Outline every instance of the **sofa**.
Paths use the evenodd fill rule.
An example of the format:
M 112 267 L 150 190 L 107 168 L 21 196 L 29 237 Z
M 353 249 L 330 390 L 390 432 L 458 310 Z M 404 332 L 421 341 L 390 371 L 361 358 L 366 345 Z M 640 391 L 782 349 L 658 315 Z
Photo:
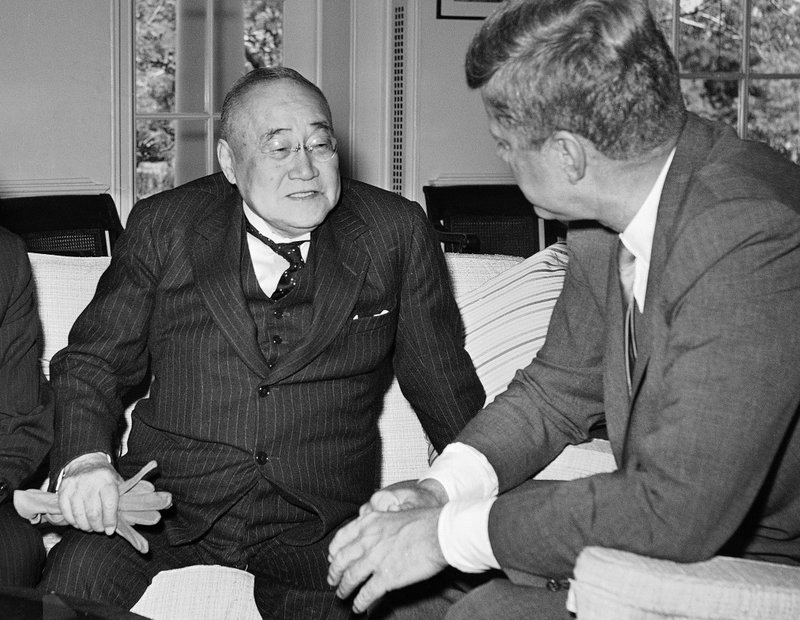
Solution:
M 570 593 L 570 606 L 580 620 L 596 618 L 646 618 L 800 617 L 800 569 L 717 557 L 710 563 L 684 565 L 645 558 L 617 550 L 589 547 L 580 555 Z M 505 389 L 517 369 L 527 364 L 543 343 L 553 305 L 560 292 L 568 259 L 565 243 L 559 242 L 524 260 L 520 257 L 446 253 L 447 264 L 464 325 L 465 343 L 485 388 L 488 402 Z M 253 577 L 244 571 L 218 566 L 196 566 L 160 573 L 131 611 L 155 620 L 259 618 L 252 596 Z M 81 258 L 30 254 L 44 334 L 42 366 L 47 376 L 52 355 L 66 344 L 69 327 L 91 298 L 100 275 L 108 264 L 109 258 Z M 381 485 L 418 477 L 435 456 L 414 413 L 395 381 L 386 393 L 380 423 L 382 447 Z M 536 477 L 541 479 L 566 480 L 617 468 L 607 441 L 595 440 L 579 446 L 570 446 Z M 695 594 L 684 595 L 684 586 L 692 593 L 700 592 L 711 602 L 730 599 L 748 609 L 770 610 L 767 615 L 701 615 L 732 606 L 696 605 Z M 759 577 L 750 588 L 739 569 L 743 561 L 749 570 L 755 563 Z M 51 547 L 58 539 L 57 531 L 46 534 L 45 545 Z M 750 594 L 768 606 L 747 607 Z M 632 579 L 640 586 L 629 588 Z

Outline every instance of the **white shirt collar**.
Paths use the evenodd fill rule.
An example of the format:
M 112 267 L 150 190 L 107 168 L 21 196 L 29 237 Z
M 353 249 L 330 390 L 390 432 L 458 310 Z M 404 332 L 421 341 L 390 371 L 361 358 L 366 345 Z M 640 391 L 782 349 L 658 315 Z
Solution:
M 312 234 L 306 233 L 296 237 L 288 237 L 278 232 L 254 211 L 247 203 L 243 201 L 244 214 L 248 221 L 262 234 L 277 243 L 282 243 L 305 240 L 310 240 Z
M 261 241 L 251 234 L 247 234 L 246 239 L 255 274 L 262 289 L 268 297 L 272 294 L 288 264 L 287 260 L 276 253 Z M 283 243 L 310 239 L 310 232 L 295 238 L 289 238 L 277 232 L 250 208 L 247 204 L 243 202 L 243 212 L 248 221 L 262 234 L 278 243 Z M 303 259 L 307 261 L 310 249 L 310 243 L 304 243 L 299 247 Z
M 673 147 L 655 182 L 640 208 L 623 232 L 618 235 L 625 247 L 635 256 L 633 294 L 640 312 L 644 311 L 645 299 L 654 234 L 657 218 L 658 208 L 666 177 L 672 162 L 676 149 Z

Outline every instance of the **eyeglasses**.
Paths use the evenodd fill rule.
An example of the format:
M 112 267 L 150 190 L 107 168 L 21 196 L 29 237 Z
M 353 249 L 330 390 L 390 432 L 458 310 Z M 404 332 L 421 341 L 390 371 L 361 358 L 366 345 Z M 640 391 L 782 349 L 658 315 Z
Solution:
M 311 138 L 305 145 L 295 144 L 289 138 L 274 138 L 264 143 L 260 147 L 260 151 L 266 155 L 271 159 L 278 162 L 286 162 L 302 149 L 306 151 L 312 160 L 318 163 L 329 161 L 336 154 L 337 148 L 337 142 L 335 138 L 326 136 Z

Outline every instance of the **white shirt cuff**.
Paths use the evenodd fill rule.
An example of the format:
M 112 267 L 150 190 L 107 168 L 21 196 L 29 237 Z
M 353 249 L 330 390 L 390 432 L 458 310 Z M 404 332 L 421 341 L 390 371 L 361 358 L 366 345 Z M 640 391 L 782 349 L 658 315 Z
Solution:
M 478 573 L 494 568 L 500 568 L 492 550 L 488 532 L 489 512 L 496 498 L 491 499 L 451 501 L 444 505 L 439 517 L 437 532 L 441 550 L 447 563 L 462 572 L 471 573 Z
M 475 500 L 496 497 L 498 490 L 498 481 L 496 473 L 486 457 L 480 452 L 474 448 L 465 444 L 456 442 L 448 445 L 430 467 L 428 471 L 421 479 L 434 479 L 442 485 L 447 493 L 450 501 L 459 500 Z
M 67 463 L 62 469 L 59 473 L 54 489 L 58 491 L 61 483 L 63 479 L 65 470 L 71 464 L 76 462 L 85 457 L 90 456 L 96 454 L 103 454 L 107 459 L 110 465 L 111 461 L 111 457 L 106 453 L 102 452 L 97 452 L 93 453 L 89 453 L 76 457 Z

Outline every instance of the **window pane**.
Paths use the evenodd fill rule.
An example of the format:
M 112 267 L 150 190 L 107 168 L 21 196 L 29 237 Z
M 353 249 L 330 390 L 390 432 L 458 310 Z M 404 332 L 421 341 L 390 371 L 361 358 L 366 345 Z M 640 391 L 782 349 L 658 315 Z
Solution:
M 737 127 L 738 97 L 738 82 L 734 80 L 684 79 L 681 84 L 687 109 L 709 119 L 723 121 L 735 128 Z
M 175 184 L 180 185 L 203 176 L 212 172 L 207 167 L 208 142 L 213 138 L 207 133 L 207 125 L 205 121 L 183 120 L 175 122 L 176 140 L 174 165 L 175 175 Z
M 250 72 L 253 68 L 264 67 L 281 66 L 283 61 L 282 54 L 282 47 L 283 29 L 282 25 L 284 0 L 244 0 L 244 28 L 245 70 Z
M 748 138 L 764 141 L 796 163 L 800 163 L 800 80 L 754 80 L 750 90 L 750 112 L 748 120 Z
M 691 72 L 725 71 L 740 71 L 742 37 L 741 0 L 682 0 L 680 5 L 679 46 L 678 57 L 682 71 Z
M 800 72 L 800 0 L 754 0 L 753 6 L 751 36 L 751 66 L 753 71 L 761 73 L 781 73 Z
M 136 33 L 135 52 L 136 74 L 136 112 L 141 113 L 173 112 L 175 103 L 175 91 L 174 87 L 175 73 L 174 57 L 175 47 L 175 0 L 137 0 L 135 5 L 136 13 Z
M 192 113 L 207 112 L 205 92 L 206 80 L 205 64 L 206 52 L 206 0 L 177 0 L 176 13 L 175 83 L 176 113 Z
M 140 199 L 161 191 L 169 189 L 219 170 L 219 166 L 216 157 L 212 157 L 212 166 L 208 167 L 208 145 L 207 126 L 205 121 L 189 120 L 166 121 L 154 120 L 139 120 L 137 124 L 136 185 L 136 200 Z M 218 138 L 219 123 L 217 120 L 214 124 L 214 135 L 210 138 L 215 145 Z
M 168 121 L 146 120 L 141 120 L 136 122 L 137 145 L 135 161 L 136 169 L 136 196 L 137 200 L 175 186 L 174 179 L 174 149 L 175 133 L 174 124 Z
M 280 65 L 282 60 L 282 35 L 283 0 L 213 0 L 213 14 L 205 13 L 209 6 L 207 0 L 135 0 L 136 16 L 136 98 L 135 115 L 137 137 L 136 152 L 136 197 L 141 198 L 218 170 L 218 164 L 210 149 L 218 136 L 208 136 L 210 122 L 219 114 L 225 94 L 235 80 L 253 67 Z

